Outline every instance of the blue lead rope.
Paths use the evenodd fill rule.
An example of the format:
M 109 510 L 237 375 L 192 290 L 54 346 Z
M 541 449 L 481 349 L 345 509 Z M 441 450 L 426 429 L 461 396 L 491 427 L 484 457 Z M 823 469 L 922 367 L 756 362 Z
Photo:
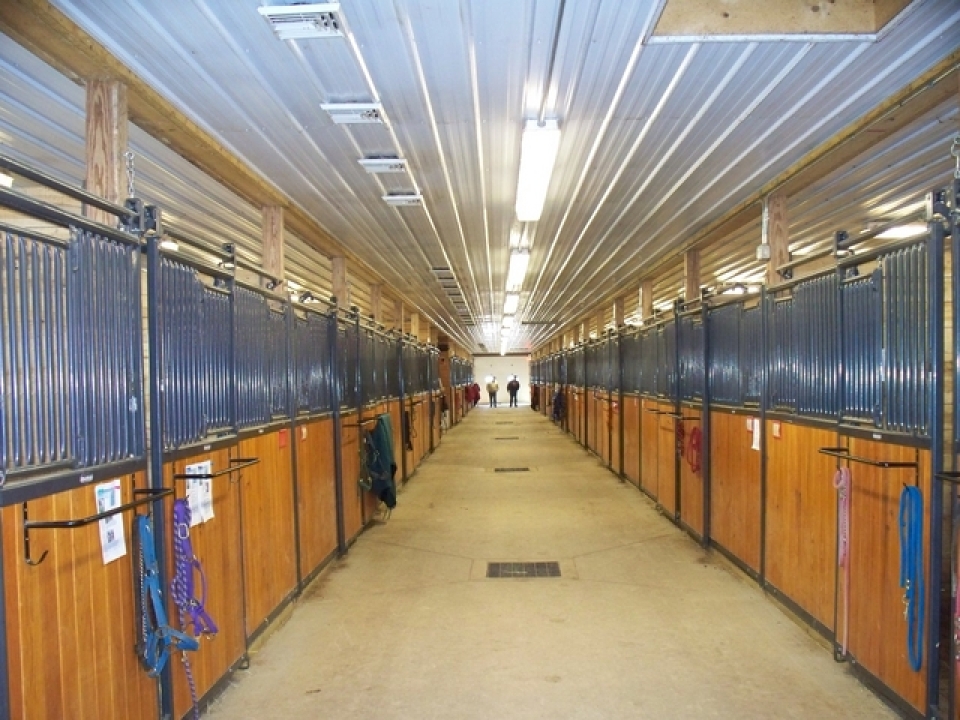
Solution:
M 907 647 L 909 663 L 914 672 L 920 671 L 922 663 L 924 615 L 923 544 L 923 498 L 919 488 L 912 486 L 905 486 L 900 497 L 899 516 L 900 562 L 900 587 L 904 589 L 905 616 L 907 621 Z
M 135 518 L 135 530 L 139 541 L 141 634 L 139 652 L 141 660 L 150 677 L 156 677 L 160 675 L 172 651 L 198 650 L 199 644 L 197 640 L 184 633 L 174 629 L 168 624 L 162 595 L 159 570 L 154 543 L 153 528 L 149 516 L 137 514 Z

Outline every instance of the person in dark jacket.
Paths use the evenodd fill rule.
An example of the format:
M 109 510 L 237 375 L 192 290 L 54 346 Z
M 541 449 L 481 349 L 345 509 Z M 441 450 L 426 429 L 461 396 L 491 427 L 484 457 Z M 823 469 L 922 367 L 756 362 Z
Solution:
M 507 384 L 507 388 L 509 395 L 509 407 L 518 407 L 517 396 L 520 386 L 519 380 L 514 376 Z

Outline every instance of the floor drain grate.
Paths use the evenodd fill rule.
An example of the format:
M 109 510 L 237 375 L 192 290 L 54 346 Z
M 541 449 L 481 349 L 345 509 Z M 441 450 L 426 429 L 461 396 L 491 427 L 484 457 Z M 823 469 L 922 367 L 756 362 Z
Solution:
M 493 469 L 494 471 L 503 473 L 510 472 L 529 472 L 531 468 L 527 467 L 498 467 Z
M 498 440 L 520 440 L 519 436 L 505 436 L 501 437 L 496 437 L 493 439 Z
M 512 421 L 500 421 L 502 422 L 497 422 L 494 424 L 499 425 L 512 425 L 516 424 Z
M 487 568 L 487 578 L 544 578 L 561 576 L 559 562 L 552 561 L 544 562 L 489 562 Z

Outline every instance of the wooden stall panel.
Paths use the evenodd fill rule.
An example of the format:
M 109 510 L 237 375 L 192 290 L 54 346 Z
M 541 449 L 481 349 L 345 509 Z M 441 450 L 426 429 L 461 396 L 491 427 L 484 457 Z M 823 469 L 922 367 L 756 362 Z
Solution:
M 295 588 L 297 577 L 295 554 L 293 486 L 291 457 L 292 443 L 288 428 L 244 439 L 239 444 L 239 457 L 260 459 L 260 463 L 239 472 L 241 487 L 243 561 L 244 565 L 246 614 L 245 622 L 248 635 L 252 635 Z
M 670 403 L 660 403 L 657 407 L 659 411 L 657 428 L 658 432 L 657 437 L 658 449 L 657 453 L 658 501 L 666 515 L 671 518 L 675 518 L 678 507 L 676 465 L 676 420 L 667 413 L 674 413 L 674 406 Z
M 778 421 L 767 421 L 767 445 L 765 572 L 766 580 L 828 629 L 833 630 L 835 584 L 837 499 L 833 484 L 835 469 L 834 459 L 819 453 L 818 448 L 836 445 L 836 431 Z
M 539 411 L 546 416 L 551 416 L 552 410 L 552 403 L 553 393 L 548 385 L 541 385 L 539 391 Z
M 235 476 L 221 476 L 212 480 L 214 517 L 190 529 L 190 539 L 194 554 L 201 562 L 206 581 L 205 609 L 219 628 L 215 641 L 202 641 L 197 651 L 190 653 L 189 657 L 198 693 L 201 697 L 213 687 L 245 653 L 245 631 L 243 615 L 243 583 L 241 557 L 240 485 Z M 166 486 L 175 486 L 180 497 L 186 488 L 182 480 L 174 482 L 173 475 L 186 473 L 187 465 L 207 461 L 211 461 L 213 473 L 230 466 L 231 448 L 224 448 L 167 464 L 164 469 Z M 175 717 L 183 717 L 192 707 L 187 679 L 180 662 L 173 662 L 174 702 Z M 168 554 L 167 573 L 171 578 L 174 566 L 172 552 Z M 179 627 L 176 612 L 170 604 L 172 626 Z M 202 592 L 198 583 L 196 593 Z
M 754 571 L 760 571 L 761 458 L 759 450 L 753 449 L 753 432 L 746 424 L 760 421 L 756 418 L 748 415 L 713 412 L 711 418 L 711 539 Z
M 918 482 L 924 499 L 924 571 L 926 581 L 929 554 L 928 539 L 930 516 L 930 465 L 929 452 L 862 439 L 846 438 L 840 443 L 848 446 L 852 455 L 878 460 L 905 462 L 920 461 L 919 473 L 909 469 L 883 469 L 861 464 L 851 464 L 850 547 L 851 576 L 849 650 L 858 663 L 919 710 L 924 708 L 927 669 L 926 661 L 919 672 L 912 672 L 907 657 L 907 623 L 904 615 L 903 592 L 899 585 L 899 500 L 903 486 Z M 929 587 L 927 587 L 925 621 L 929 621 L 932 606 Z
M 691 440 L 698 432 L 702 432 L 702 412 L 698 407 L 682 407 L 684 435 L 683 453 L 680 459 L 680 507 L 682 523 L 699 536 L 703 536 L 703 489 L 702 444 L 698 453 Z
M 399 400 L 391 400 L 388 404 L 388 411 L 391 416 L 395 459 L 398 465 L 397 478 L 398 489 L 401 486 L 405 479 L 403 475 L 403 458 L 406 451 L 403 444 L 402 433 L 402 420 L 403 416 Z
M 297 480 L 299 515 L 301 576 L 306 577 L 334 553 L 337 547 L 336 502 L 336 484 L 333 419 L 328 417 L 299 425 L 296 429 L 297 457 Z
M 357 537 L 362 529 L 363 523 L 362 493 L 358 484 L 360 468 L 360 447 L 356 413 L 341 416 L 342 430 L 341 438 L 342 456 L 342 490 L 344 527 L 345 537 L 348 543 Z
M 594 390 L 589 390 L 586 397 L 587 407 L 587 419 L 586 424 L 587 446 L 590 451 L 598 455 L 600 451 L 598 440 L 599 436 L 598 428 L 601 415 L 600 410 L 600 406 L 601 402 L 598 393 Z
M 582 392 L 573 389 L 570 394 L 567 413 L 570 431 L 579 443 L 584 444 L 582 416 L 583 411 L 582 402 Z
M 2 533 L 9 671 L 9 697 L 12 717 L 45 720 L 77 719 L 82 720 L 148 720 L 156 716 L 156 685 L 141 668 L 134 650 L 137 640 L 133 567 L 133 513 L 124 513 L 127 556 L 104 566 L 97 524 L 71 530 L 37 530 L 31 532 L 31 555 L 36 559 L 46 550 L 50 552 L 41 565 L 30 567 L 23 560 L 23 540 L 20 504 L 2 509 Z M 27 509 L 32 520 L 63 520 L 88 516 L 97 513 L 94 488 L 87 487 L 30 502 Z M 132 501 L 132 486 L 144 487 L 144 475 L 123 476 L 123 502 Z
M 441 412 L 440 397 L 438 394 L 435 398 L 432 433 L 433 433 L 433 447 L 435 448 L 439 447 L 442 439 L 441 427 Z
M 640 487 L 656 500 L 659 494 L 658 476 L 659 472 L 659 428 L 658 403 L 654 400 L 644 398 L 641 402 L 641 415 L 640 419 L 641 431 L 641 480 Z
M 621 448 L 620 417 L 621 408 L 618 400 L 614 398 L 610 401 L 609 406 L 610 410 L 608 420 L 609 433 L 608 435 L 609 439 L 608 443 L 611 469 L 617 474 L 620 475 L 622 471 L 620 453 Z
M 624 460 L 623 473 L 630 482 L 639 487 L 640 479 L 640 398 L 635 396 L 626 396 L 623 400 L 623 456 Z

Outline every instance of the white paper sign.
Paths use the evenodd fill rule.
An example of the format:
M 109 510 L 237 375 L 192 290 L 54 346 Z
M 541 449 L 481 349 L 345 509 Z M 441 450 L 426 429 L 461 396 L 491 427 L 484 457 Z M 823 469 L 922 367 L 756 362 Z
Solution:
M 126 555 L 124 527 L 122 514 L 119 513 L 99 521 L 99 528 L 103 560 L 105 565 Z M 102 513 L 119 507 L 122 502 L 121 482 L 119 478 L 94 486 L 96 504 L 98 513 Z
M 752 425 L 752 440 L 751 449 L 758 451 L 760 450 L 761 436 L 761 423 L 759 418 L 754 418 Z
M 212 502 L 212 481 L 208 478 L 199 477 L 186 479 L 186 493 L 191 515 L 191 528 L 213 517 Z M 186 475 L 208 475 L 212 473 L 212 460 L 186 465 Z

